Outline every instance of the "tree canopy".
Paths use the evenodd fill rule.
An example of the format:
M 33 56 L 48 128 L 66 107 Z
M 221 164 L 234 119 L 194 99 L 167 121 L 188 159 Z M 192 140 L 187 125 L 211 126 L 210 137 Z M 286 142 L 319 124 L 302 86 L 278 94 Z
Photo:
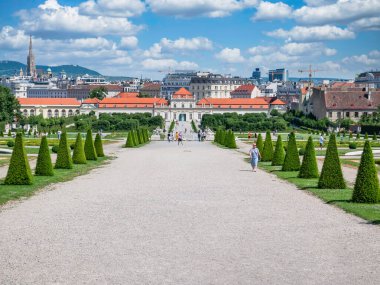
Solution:
M 90 91 L 89 96 L 91 98 L 96 98 L 100 100 L 104 99 L 108 94 L 108 90 L 104 86 L 100 86 Z
M 0 86 L 0 121 L 7 122 L 12 122 L 15 115 L 19 118 L 21 114 L 20 111 L 20 105 L 18 101 L 14 95 L 12 94 L 10 89 L 2 86 Z

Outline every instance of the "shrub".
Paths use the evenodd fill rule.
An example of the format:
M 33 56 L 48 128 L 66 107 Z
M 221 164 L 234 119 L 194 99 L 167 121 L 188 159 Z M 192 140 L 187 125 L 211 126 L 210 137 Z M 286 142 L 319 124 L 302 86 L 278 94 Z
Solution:
M 97 160 L 97 156 L 93 141 L 92 132 L 90 128 L 87 132 L 84 148 L 85 155 L 87 160 Z
M 373 140 L 377 140 L 377 136 L 376 133 L 375 133 L 372 138 Z
M 342 189 L 346 187 L 342 172 L 336 144 L 336 139 L 335 134 L 332 134 L 329 139 L 329 141 L 323 166 L 322 169 L 318 184 L 318 188 L 335 189 Z
M 193 132 L 198 132 L 198 130 L 194 121 L 193 119 L 191 122 L 191 125 Z
M 71 154 L 67 140 L 67 136 L 66 132 L 63 132 L 60 139 L 55 166 L 55 169 L 70 169 L 73 167 L 72 164 Z
M 13 136 L 12 135 L 11 129 L 9 129 L 8 132 L 7 136 L 8 134 L 8 138 L 9 137 Z
M 270 132 L 268 131 L 267 130 L 266 135 L 263 150 L 262 154 L 261 152 L 261 157 L 262 161 L 272 161 L 273 157 L 273 146 Z
M 264 149 L 263 141 L 261 133 L 259 133 L 257 139 L 256 143 L 256 147 L 258 148 L 260 153 L 263 153 L 263 147 Z
M 53 153 L 58 153 L 58 149 L 59 149 L 58 145 L 56 145 L 52 146 L 52 149 L 51 149 Z
M 72 151 L 75 147 L 75 143 L 71 144 L 70 143 L 70 148 Z
M 279 166 L 283 164 L 285 155 L 284 149 L 282 141 L 281 135 L 278 135 L 275 150 L 273 156 L 272 162 L 272 166 Z
M 235 149 L 237 148 L 235 138 L 234 132 L 233 134 L 232 130 L 229 130 L 227 134 L 227 140 L 226 145 L 228 148 Z
M 298 152 L 300 156 L 303 156 L 305 153 L 305 148 L 300 148 Z
M 13 140 L 9 140 L 8 142 L 7 140 L 7 146 L 10 147 L 14 147 L 15 146 L 15 142 Z
M 349 149 L 356 149 L 357 148 L 357 144 L 353 142 L 352 142 L 350 143 L 349 144 Z
M 16 136 L 15 145 L 12 154 L 7 174 L 5 179 L 4 184 L 9 185 L 29 185 L 33 184 L 33 178 L 30 167 L 27 157 L 22 138 L 22 134 L 17 134 Z
M 293 131 L 290 135 L 287 147 L 287 149 L 282 169 L 282 171 L 298 171 L 300 168 L 300 161 L 294 133 Z
M 173 120 L 170 125 L 169 128 L 169 130 L 167 131 L 172 132 L 174 130 L 175 124 L 174 120 Z
M 127 138 L 126 145 L 124 145 L 128 148 L 131 148 L 135 146 L 134 140 L 133 138 L 134 134 L 133 136 L 133 131 L 129 131 L 131 132 L 128 132 L 128 136 Z
M 368 140 L 368 133 L 365 133 L 365 137 L 364 135 L 365 140 Z
M 99 133 L 97 133 L 95 138 L 94 145 L 96 152 L 98 157 L 103 157 L 105 156 L 104 153 L 102 141 L 101 137 Z
M 50 152 L 46 136 L 43 136 L 41 140 L 38 156 L 37 161 L 35 172 L 35 175 L 40 176 L 52 176 L 54 175 L 53 168 L 51 160 Z
M 0 132 L 0 137 L 4 137 L 4 133 L 2 129 Z
M 86 156 L 84 151 L 84 147 L 81 134 L 79 132 L 77 135 L 76 141 L 74 145 L 74 149 L 73 153 L 72 160 L 74 164 L 85 164 L 87 163 Z
M 317 164 L 316 157 L 313 140 L 312 137 L 309 137 L 304 154 L 301 167 L 300 166 L 300 171 L 298 177 L 301 178 L 317 178 L 318 176 L 318 168 Z
M 220 138 L 220 142 L 218 142 L 222 145 L 225 145 L 226 136 L 226 132 L 225 130 L 221 130 Z
M 356 138 L 356 139 L 360 139 L 360 133 L 357 133 Z
M 353 137 L 353 136 L 352 132 L 350 132 L 349 137 L 351 140 Z
M 220 131 L 221 130 L 217 129 L 214 135 L 214 142 L 217 143 L 218 143 L 218 138 Z
M 380 199 L 379 181 L 376 167 L 374 162 L 373 155 L 370 144 L 366 140 L 364 147 L 360 163 L 352 197 L 353 202 L 364 203 L 375 203 Z

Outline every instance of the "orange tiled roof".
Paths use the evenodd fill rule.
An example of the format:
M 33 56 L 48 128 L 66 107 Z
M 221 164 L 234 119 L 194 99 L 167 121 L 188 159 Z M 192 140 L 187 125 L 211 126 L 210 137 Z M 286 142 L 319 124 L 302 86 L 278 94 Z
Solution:
M 51 105 L 56 106 L 60 105 L 64 106 L 80 106 L 81 104 L 80 102 L 73 98 L 18 98 L 19 103 L 23 106 L 28 105 Z
M 155 105 L 154 104 L 158 105 L 165 104 L 163 105 L 168 105 L 168 101 L 162 98 L 141 98 L 137 97 L 127 98 L 117 98 L 113 97 L 115 98 L 106 98 L 99 102 L 99 108 L 145 108 L 152 107 Z
M 199 101 L 198 101 L 197 105 L 212 105 L 213 108 L 242 108 L 244 109 L 251 108 L 268 109 L 270 104 L 268 103 L 264 97 L 257 97 L 255 98 L 238 98 L 234 99 L 228 98 L 224 99 L 212 98 L 204 98 Z
M 242 85 L 237 88 L 231 92 L 230 91 L 231 95 L 238 94 L 251 94 L 255 88 L 255 85 L 251 84 L 244 84 L 246 85 Z
M 173 94 L 172 98 L 177 99 L 192 99 L 194 98 L 192 93 L 186 89 L 187 88 L 182 87 Z
M 276 99 L 269 104 L 273 105 L 286 105 L 286 103 L 279 99 Z
M 97 98 L 87 98 L 89 99 L 85 99 L 82 103 L 83 104 L 96 104 L 100 102 L 101 101 Z
M 115 98 L 134 98 L 138 96 L 139 94 L 139 92 L 122 92 L 117 95 L 113 97 Z

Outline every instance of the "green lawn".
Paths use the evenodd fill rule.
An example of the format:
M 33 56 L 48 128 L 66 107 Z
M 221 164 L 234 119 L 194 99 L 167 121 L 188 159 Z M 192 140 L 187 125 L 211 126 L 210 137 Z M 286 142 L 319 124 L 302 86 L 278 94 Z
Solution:
M 1 156 L 0 159 L 0 167 L 5 165 L 9 163 L 10 159 L 10 156 Z
M 286 172 L 280 171 L 281 167 L 275 166 L 271 166 L 269 162 L 261 162 L 259 165 L 260 168 L 294 184 L 301 190 L 310 192 L 324 201 L 328 204 L 334 205 L 349 213 L 356 215 L 372 223 L 379 224 L 380 222 L 380 203 L 374 204 L 353 203 L 351 200 L 353 190 L 349 188 L 336 190 L 330 189 L 317 189 L 318 179 L 302 179 L 297 177 L 298 172 Z
M 4 204 L 9 201 L 19 199 L 23 197 L 27 197 L 32 195 L 36 191 L 40 189 L 45 187 L 50 184 L 55 183 L 71 180 L 75 177 L 85 174 L 91 170 L 100 166 L 105 163 L 109 159 L 106 157 L 104 158 L 100 158 L 96 161 L 89 161 L 84 165 L 74 165 L 73 169 L 67 170 L 60 169 L 55 171 L 54 169 L 55 175 L 50 177 L 34 176 L 35 180 L 33 185 L 4 185 L 3 183 L 4 179 L 0 180 L 0 204 Z
M 108 134 L 103 138 L 105 139 L 126 139 L 128 135 L 128 132 L 113 132 L 109 134 Z

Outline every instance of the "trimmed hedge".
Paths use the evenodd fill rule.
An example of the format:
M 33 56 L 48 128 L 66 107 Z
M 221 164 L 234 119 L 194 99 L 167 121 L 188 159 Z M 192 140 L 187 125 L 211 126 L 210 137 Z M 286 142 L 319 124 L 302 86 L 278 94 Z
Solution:
M 366 140 L 364 147 L 360 163 L 352 197 L 353 202 L 362 203 L 376 203 L 380 200 L 380 196 L 379 181 L 377 172 L 370 143 Z
M 273 146 L 270 132 L 268 131 L 267 130 L 266 135 L 263 150 L 263 151 L 261 154 L 261 159 L 263 162 L 272 161 L 273 157 Z
M 57 157 L 55 165 L 55 169 L 72 169 L 73 165 L 72 164 L 71 153 L 67 140 L 67 136 L 66 132 L 62 132 L 58 148 Z
M 263 152 L 264 144 L 263 146 L 263 141 L 261 133 L 259 133 L 257 138 L 256 145 L 256 146 L 259 150 L 260 154 Z
M 234 132 L 233 134 L 232 130 L 230 130 L 227 132 L 226 147 L 233 149 L 236 149 L 237 148 L 235 138 Z
M 128 136 L 127 138 L 126 145 L 124 145 L 128 148 L 132 148 L 135 147 L 134 138 L 133 140 L 134 134 L 133 136 L 133 131 L 129 131 L 131 132 L 128 132 Z
M 275 149 L 273 156 L 272 162 L 272 166 L 280 166 L 283 164 L 285 156 L 284 148 L 283 145 L 281 135 L 278 135 L 276 144 Z
M 74 164 L 85 164 L 87 163 L 86 156 L 84 151 L 84 147 L 81 134 L 79 133 L 78 132 L 74 148 L 72 159 Z
M 291 132 L 290 134 L 285 157 L 282 169 L 282 171 L 298 171 L 300 168 L 300 161 L 297 146 L 294 132 Z
M 104 153 L 102 141 L 101 137 L 99 133 L 97 133 L 95 138 L 94 145 L 97 155 L 97 157 L 103 157 L 105 156 Z
M 335 134 L 330 135 L 330 136 L 325 158 L 321 173 L 318 184 L 318 188 L 329 189 L 342 189 L 346 188 L 346 184 L 343 177 L 342 171 L 337 149 L 336 143 L 336 139 Z
M 52 163 L 50 153 L 46 136 L 43 136 L 41 140 L 35 171 L 35 175 L 40 176 L 52 176 L 54 175 Z
M 226 132 L 225 130 L 221 130 L 220 137 L 220 142 L 219 142 L 221 145 L 225 145 L 226 136 Z
M 135 147 L 136 146 L 140 145 L 139 144 L 139 142 L 137 134 L 137 130 L 132 130 L 133 139 Z
M 311 136 L 310 136 L 307 143 L 304 156 L 303 157 L 302 163 L 298 177 L 301 178 L 316 178 L 319 176 L 317 163 L 313 140 Z
M 84 148 L 85 155 L 87 160 L 97 160 L 97 155 L 94 144 L 92 134 L 92 132 L 90 128 L 87 132 Z
M 24 146 L 23 141 L 22 134 L 19 132 L 16 136 L 15 144 L 10 161 L 10 164 L 8 170 L 7 175 L 5 179 L 4 184 L 9 185 L 29 185 L 33 184 L 33 178 L 27 156 Z

